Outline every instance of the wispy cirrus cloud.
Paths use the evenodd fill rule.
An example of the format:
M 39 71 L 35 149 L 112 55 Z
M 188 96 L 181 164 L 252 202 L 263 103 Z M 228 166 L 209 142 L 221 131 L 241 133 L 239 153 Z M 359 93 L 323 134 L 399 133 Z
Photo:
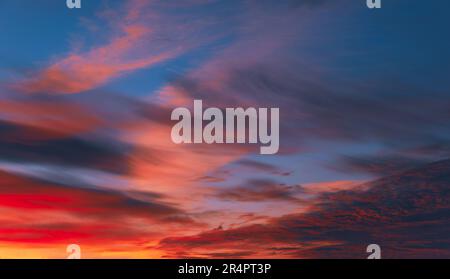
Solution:
M 91 132 L 106 124 L 97 114 L 85 106 L 66 100 L 54 98 L 32 99 L 34 98 L 3 98 L 0 102 L 0 118 L 5 120 L 4 125 L 10 125 L 10 128 L 3 128 L 9 132 L 5 134 L 5 140 L 24 139 L 31 140 L 42 140 L 69 137 Z M 17 128 L 11 127 L 17 124 Z
M 125 74 L 141 69 L 147 68 L 175 57 L 181 54 L 193 45 L 188 42 L 176 45 L 160 39 L 161 33 L 153 27 L 163 24 L 162 20 L 150 7 L 151 3 L 144 1 L 130 1 L 121 5 L 119 13 L 109 9 L 100 14 L 99 19 L 105 21 L 103 25 L 109 25 L 112 31 L 104 43 L 94 42 L 98 45 L 84 51 L 72 51 L 52 62 L 47 66 L 35 72 L 31 77 L 16 83 L 12 86 L 20 91 L 27 93 L 62 94 L 73 94 L 91 90 Z M 117 17 L 121 16 L 122 20 L 116 21 Z M 90 21 L 90 25 L 95 24 Z

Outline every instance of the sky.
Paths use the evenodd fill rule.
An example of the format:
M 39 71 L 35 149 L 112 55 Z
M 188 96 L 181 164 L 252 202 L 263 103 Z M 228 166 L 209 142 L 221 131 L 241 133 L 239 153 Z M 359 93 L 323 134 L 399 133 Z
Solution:
M 64 0 L 20 1 L 0 0 L 0 258 L 66 258 L 66 245 L 78 243 L 85 258 L 366 258 L 366 245 L 378 243 L 387 258 L 450 258 L 450 112 L 450 52 L 448 1 L 383 0 L 382 9 L 368 9 L 364 0 L 283 0 L 279 1 L 163 0 L 145 1 L 82 0 L 82 9 L 68 9 Z M 171 111 L 177 107 L 192 107 L 193 100 L 203 100 L 203 107 L 276 107 L 280 109 L 280 151 L 274 155 L 261 155 L 256 144 L 174 144 L 171 139 Z

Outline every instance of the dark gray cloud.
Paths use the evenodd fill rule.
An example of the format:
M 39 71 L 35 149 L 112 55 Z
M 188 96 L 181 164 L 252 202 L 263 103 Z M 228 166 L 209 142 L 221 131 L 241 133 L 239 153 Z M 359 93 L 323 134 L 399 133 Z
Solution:
M 17 203 L 3 205 L 21 208 L 26 208 L 28 207 L 64 211 L 71 214 L 78 215 L 88 218 L 115 219 L 128 216 L 134 216 L 152 219 L 165 219 L 176 216 L 185 216 L 183 223 L 190 219 L 183 212 L 174 205 L 166 203 L 162 200 L 163 196 L 158 193 L 114 190 L 110 189 L 88 188 L 74 183 L 71 185 L 60 184 L 43 179 L 38 179 L 6 172 L 0 170 L 0 194 L 5 195 L 12 195 L 17 198 Z M 39 195 L 43 193 L 53 198 L 48 200 L 43 195 Z M 176 221 L 181 223 L 181 218 Z
M 390 175 L 416 167 L 418 167 L 431 162 L 426 159 L 421 159 L 399 155 L 378 156 L 372 155 L 368 156 L 342 156 L 338 158 L 334 164 L 327 164 L 329 168 L 347 173 L 361 173 L 370 174 L 378 176 L 385 176 Z
M 269 179 L 255 179 L 247 181 L 240 186 L 229 188 L 221 191 L 215 196 L 221 199 L 226 200 L 246 202 L 255 202 L 279 200 L 284 201 L 292 201 L 297 202 L 298 198 L 295 196 L 303 192 L 303 188 L 298 185 L 288 186 L 290 185 L 281 184 Z
M 73 166 L 83 168 L 97 169 L 117 173 L 126 173 L 128 169 L 126 157 L 127 152 L 131 147 L 119 142 L 115 143 L 92 139 L 85 139 L 78 137 L 70 137 L 42 139 L 36 139 L 34 135 L 40 135 L 50 133 L 47 130 L 4 121 L 0 121 L 0 160 L 10 162 L 45 164 L 50 164 L 62 166 Z
M 284 176 L 288 176 L 292 173 L 288 171 L 285 171 L 276 166 L 272 164 L 262 162 L 249 159 L 243 159 L 236 162 L 236 166 L 237 165 L 241 167 L 244 167 L 259 171 L 268 174 L 272 174 Z

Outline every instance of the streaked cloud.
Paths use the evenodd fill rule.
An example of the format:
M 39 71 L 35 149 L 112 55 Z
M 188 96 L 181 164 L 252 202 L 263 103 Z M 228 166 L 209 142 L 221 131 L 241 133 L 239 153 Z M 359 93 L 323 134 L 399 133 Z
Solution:
M 212 251 L 227 251 L 231 258 L 238 254 L 248 258 L 262 257 L 301 258 L 307 257 L 322 258 L 366 258 L 365 247 L 373 242 L 382 246 L 383 258 L 432 258 L 447 257 L 449 244 L 447 237 L 450 227 L 448 217 L 448 196 L 446 191 L 450 162 L 446 160 L 367 183 L 359 190 L 346 190 L 323 195 L 314 205 L 314 209 L 309 212 L 301 214 L 292 214 L 270 220 L 264 224 L 245 226 L 237 228 L 214 230 L 191 236 L 165 239 L 161 241 L 160 247 L 172 253 L 183 251 L 184 257 L 214 257 Z M 223 253 L 217 257 L 226 257 Z

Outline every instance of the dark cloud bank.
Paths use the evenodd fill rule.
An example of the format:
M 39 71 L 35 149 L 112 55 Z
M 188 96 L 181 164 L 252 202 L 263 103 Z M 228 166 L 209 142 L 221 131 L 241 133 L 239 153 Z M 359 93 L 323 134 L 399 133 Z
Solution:
M 215 230 L 188 237 L 176 238 L 167 238 L 161 241 L 161 247 L 169 251 L 184 248 L 185 256 L 196 255 L 206 249 L 225 247 L 234 248 L 235 254 L 231 253 L 230 258 L 241 254 L 252 255 L 252 249 L 259 247 L 265 249 L 265 256 L 335 258 L 367 258 L 365 250 L 368 244 L 375 243 L 382 247 L 382 257 L 387 258 L 450 258 L 450 160 L 444 160 L 373 181 L 362 186 L 360 190 L 344 191 L 323 195 L 315 206 L 317 210 L 304 214 L 295 214 L 273 219 L 268 224 L 244 226 L 239 228 Z

